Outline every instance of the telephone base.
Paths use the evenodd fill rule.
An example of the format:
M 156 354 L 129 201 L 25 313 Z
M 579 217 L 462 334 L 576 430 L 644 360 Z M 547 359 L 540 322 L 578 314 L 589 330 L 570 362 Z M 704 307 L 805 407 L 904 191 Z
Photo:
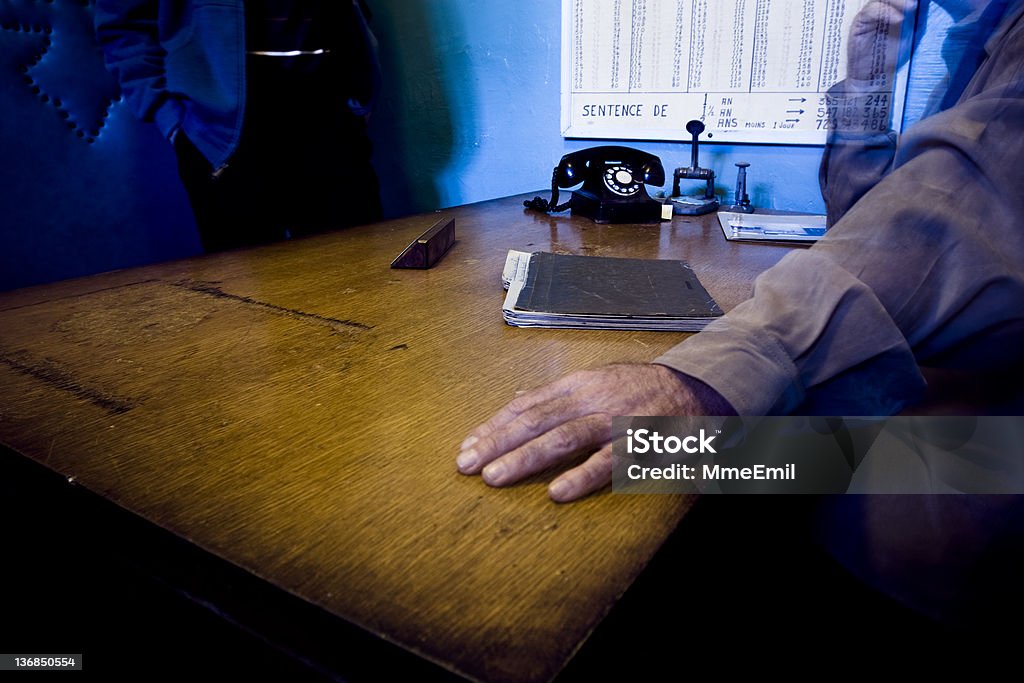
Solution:
M 585 191 L 577 191 L 572 194 L 570 205 L 572 214 L 589 218 L 599 224 L 636 223 L 661 223 L 662 203 L 648 197 L 617 201 L 603 200 Z

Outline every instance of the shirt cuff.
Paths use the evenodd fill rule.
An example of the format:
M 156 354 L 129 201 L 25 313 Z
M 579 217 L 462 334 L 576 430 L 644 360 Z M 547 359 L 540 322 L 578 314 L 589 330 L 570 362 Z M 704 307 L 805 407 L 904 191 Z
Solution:
M 736 329 L 737 322 L 722 320 L 656 358 L 653 363 L 663 365 L 703 382 L 719 393 L 733 408 L 739 416 L 757 416 L 789 413 L 803 401 L 803 390 L 793 381 L 799 372 L 780 345 L 769 336 L 750 330 L 745 334 Z

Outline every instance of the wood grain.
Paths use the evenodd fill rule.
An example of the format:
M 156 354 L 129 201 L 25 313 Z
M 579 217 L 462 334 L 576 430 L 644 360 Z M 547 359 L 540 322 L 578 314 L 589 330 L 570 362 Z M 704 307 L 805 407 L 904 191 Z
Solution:
M 389 269 L 390 261 L 440 215 L 412 217 L 289 243 L 90 277 L 0 295 L 0 441 L 139 515 L 292 593 L 463 675 L 486 681 L 544 681 L 554 676 L 639 573 L 691 503 L 674 496 L 619 496 L 607 491 L 571 505 L 553 505 L 546 496 L 547 476 L 501 491 L 457 473 L 453 461 L 464 435 L 517 393 L 570 371 L 614 361 L 647 361 L 684 339 L 684 334 L 515 329 L 502 323 L 500 274 L 507 250 L 687 259 L 716 300 L 727 310 L 748 296 L 754 276 L 780 259 L 786 247 L 726 243 L 713 218 L 681 219 L 659 226 L 602 226 L 566 216 L 551 217 L 523 211 L 520 196 L 444 211 L 456 220 L 457 243 L 439 265 L 427 271 Z

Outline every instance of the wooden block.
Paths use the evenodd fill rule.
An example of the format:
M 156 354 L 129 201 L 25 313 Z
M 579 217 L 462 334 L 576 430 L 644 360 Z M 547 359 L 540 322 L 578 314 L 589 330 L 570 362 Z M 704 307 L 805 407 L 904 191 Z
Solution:
M 391 264 L 391 268 L 404 268 L 427 269 L 436 264 L 447 252 L 455 242 L 455 222 L 454 218 L 440 220 L 410 244 Z

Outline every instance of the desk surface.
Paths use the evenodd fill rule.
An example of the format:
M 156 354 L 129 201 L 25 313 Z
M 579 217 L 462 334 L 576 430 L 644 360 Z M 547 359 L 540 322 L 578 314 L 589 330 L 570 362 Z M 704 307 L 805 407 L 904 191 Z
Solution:
M 479 478 L 458 476 L 453 459 L 466 432 L 521 391 L 580 368 L 616 361 L 646 362 L 686 337 L 682 334 L 516 329 L 502 323 L 500 275 L 507 250 L 686 259 L 726 311 L 747 297 L 755 275 L 779 260 L 788 248 L 725 242 L 714 218 L 683 219 L 655 226 L 602 226 L 566 215 L 551 217 L 525 211 L 519 196 L 283 244 L 100 275 L 0 295 L 0 441 L 125 508 L 313 604 L 468 677 L 491 681 L 552 679 L 634 579 L 692 502 L 675 496 L 616 496 L 607 491 L 570 505 L 553 505 L 546 496 L 547 475 L 506 490 L 489 489 Z M 430 271 L 391 270 L 389 261 L 440 216 L 456 218 L 457 243 L 441 263 Z

